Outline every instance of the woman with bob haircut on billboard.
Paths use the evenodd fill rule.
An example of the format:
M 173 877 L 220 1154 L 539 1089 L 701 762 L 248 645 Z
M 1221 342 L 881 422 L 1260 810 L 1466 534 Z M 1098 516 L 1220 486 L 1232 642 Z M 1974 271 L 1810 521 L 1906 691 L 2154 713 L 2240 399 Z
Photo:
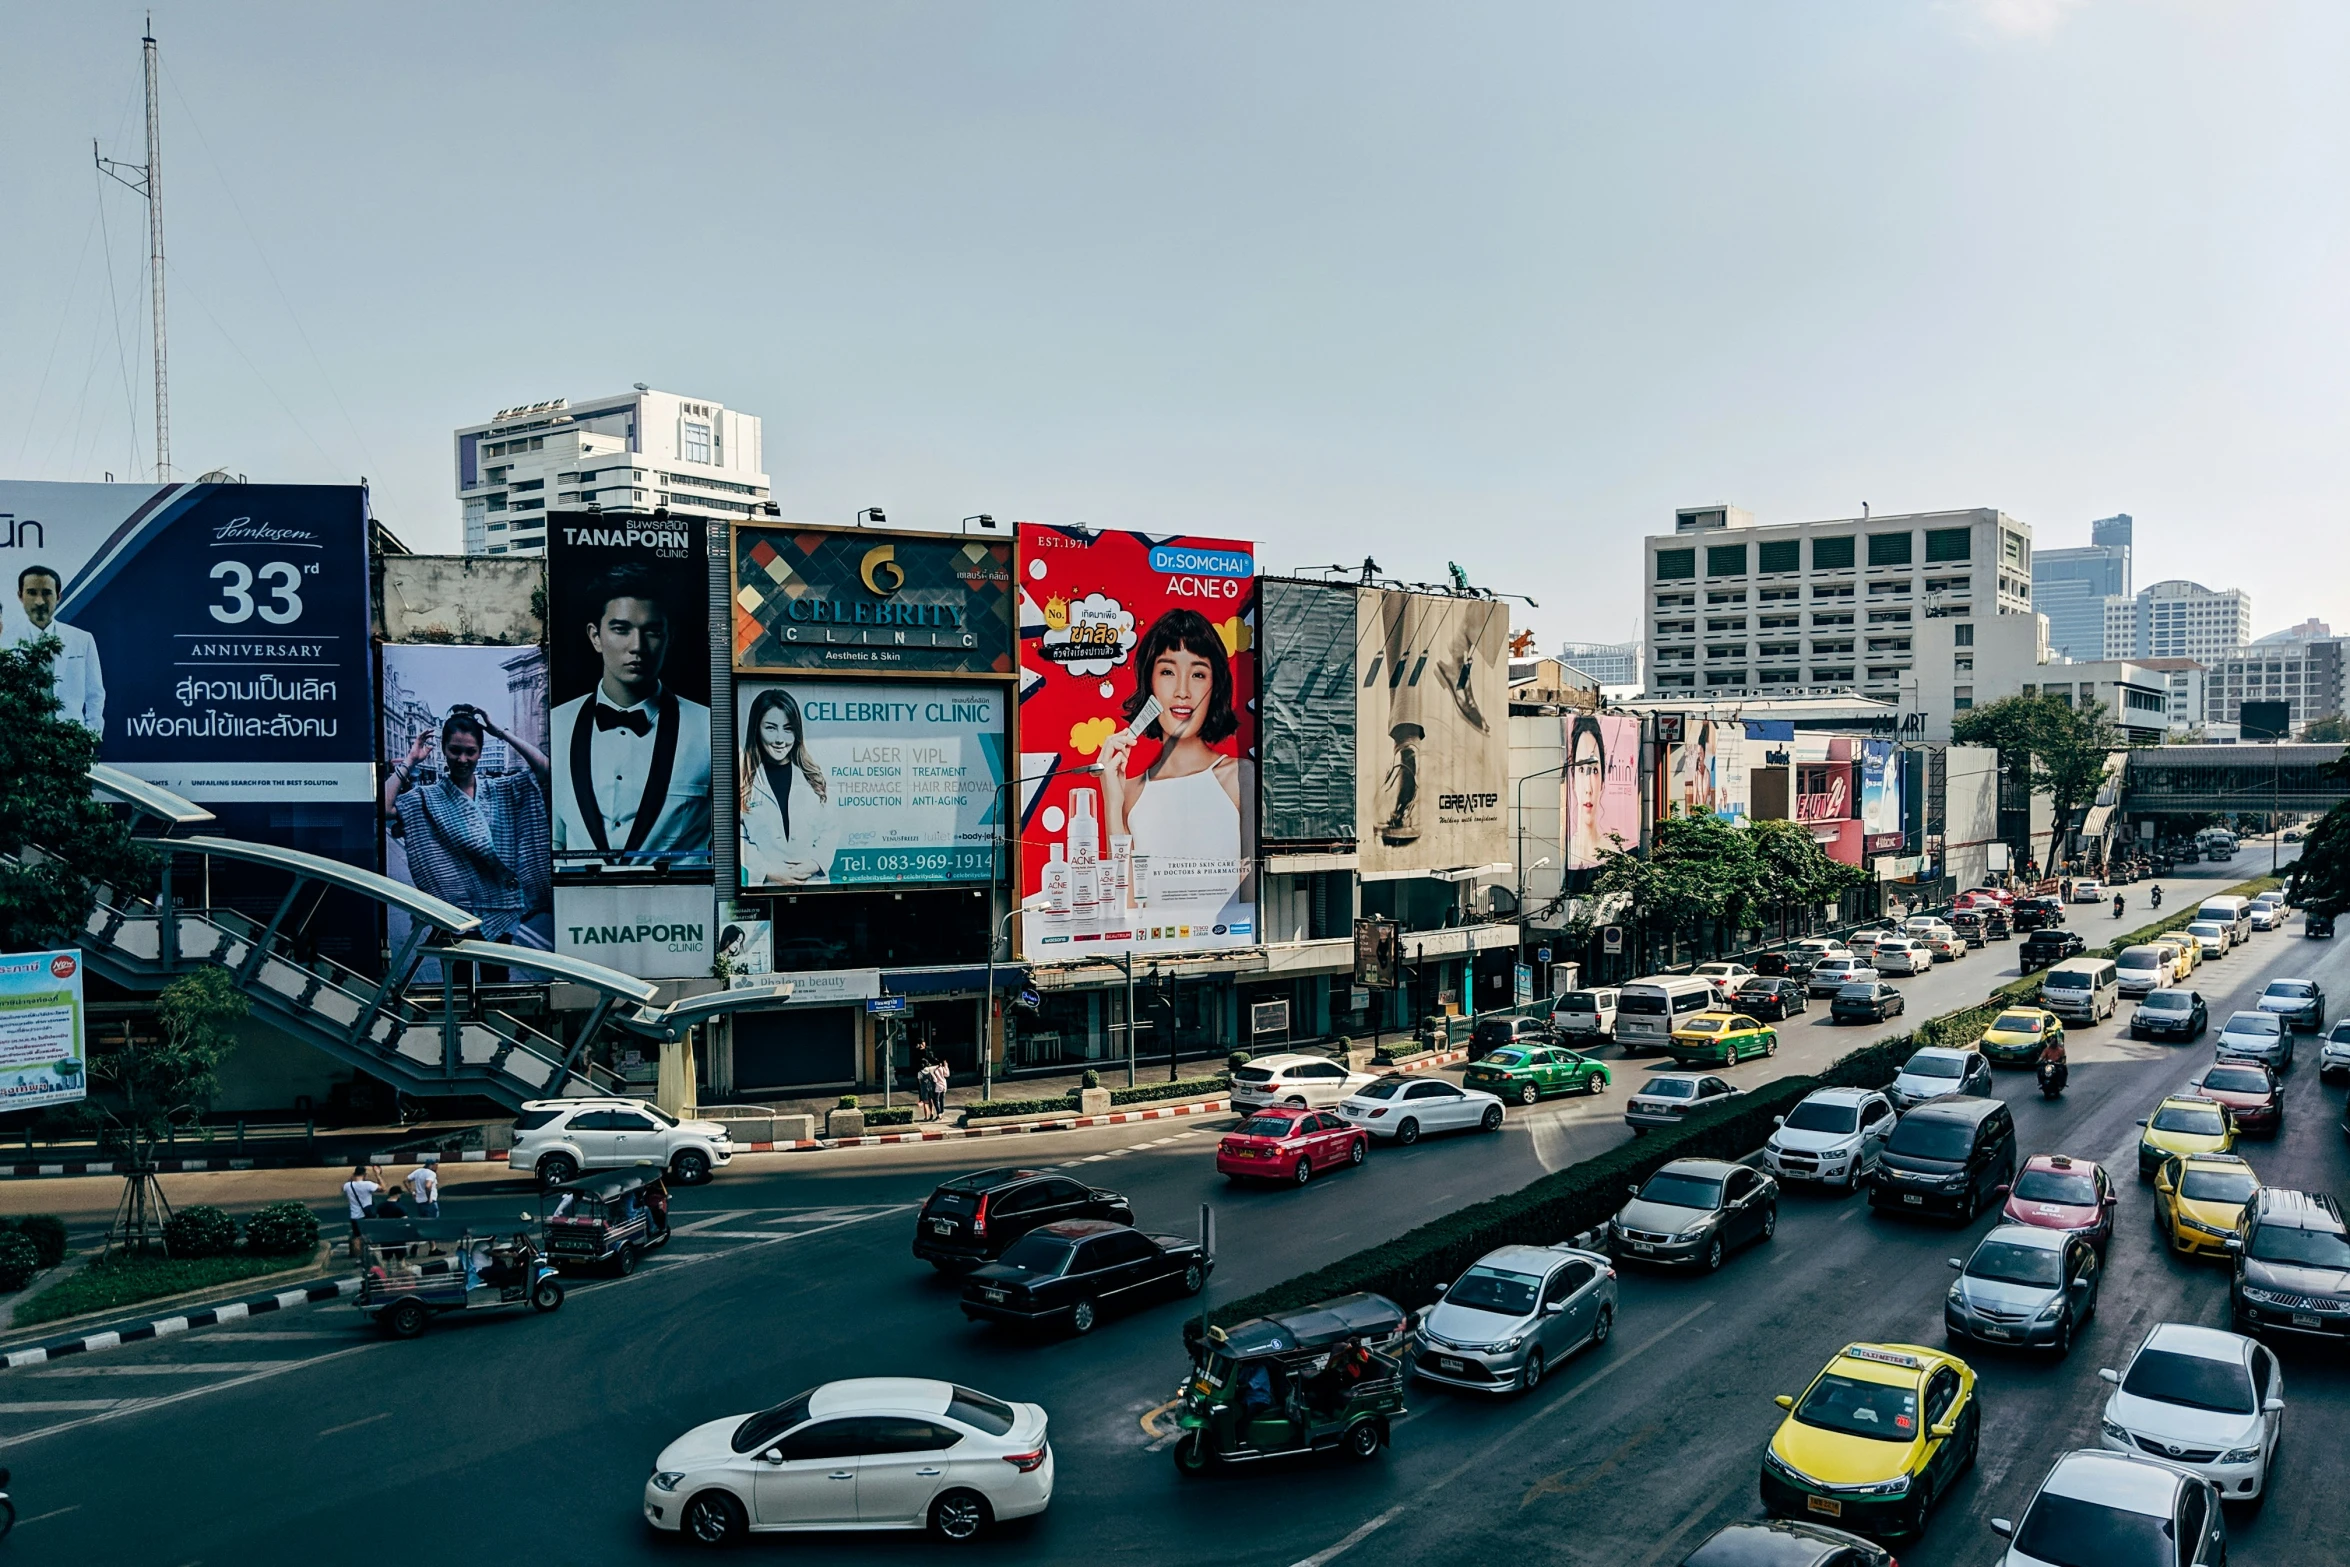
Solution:
M 781 686 L 761 690 L 749 706 L 738 784 L 741 875 L 745 885 L 802 885 L 829 881 L 832 836 L 826 775 L 807 747 L 802 713 L 793 695 Z
M 1128 723 L 1105 740 L 1099 754 L 1106 828 L 1111 837 L 1130 836 L 1137 861 L 1147 856 L 1153 881 L 1171 892 L 1182 883 L 1202 902 L 1220 881 L 1225 903 L 1250 883 L 1249 824 L 1255 790 L 1248 761 L 1212 748 L 1239 731 L 1229 657 L 1215 627 L 1197 610 L 1175 607 L 1152 624 L 1135 648 L 1135 689 L 1120 709 Z M 1139 776 L 1128 776 L 1130 752 L 1143 737 L 1160 741 L 1162 748 Z

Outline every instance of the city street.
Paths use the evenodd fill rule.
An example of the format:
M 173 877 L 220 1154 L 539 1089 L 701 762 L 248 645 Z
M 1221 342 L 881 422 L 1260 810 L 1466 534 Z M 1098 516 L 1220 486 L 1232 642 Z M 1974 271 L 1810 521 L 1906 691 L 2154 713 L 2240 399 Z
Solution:
M 1971 1234 L 1869 1218 L 1857 1200 L 1788 1193 L 1778 1237 L 1705 1280 L 1627 1273 L 1613 1342 L 1561 1368 L 1531 1399 L 1487 1401 L 1417 1386 L 1390 1453 L 1367 1467 L 1315 1463 L 1182 1482 L 1146 1421 L 1183 1372 L 1176 1303 L 1106 1322 L 1086 1341 L 1030 1341 L 964 1323 L 952 1287 L 907 1255 L 911 1210 L 943 1175 L 995 1163 L 1065 1163 L 1131 1198 L 1143 1227 L 1192 1231 L 1203 1201 L 1217 1207 L 1221 1299 L 1276 1282 L 1620 1141 L 1620 1100 L 1643 1066 L 1606 1052 L 1619 1077 L 1609 1095 L 1512 1111 L 1502 1134 L 1433 1139 L 1292 1191 L 1229 1189 L 1209 1163 L 1219 1118 L 975 1142 L 748 1158 L 708 1187 L 679 1194 L 676 1240 L 629 1279 L 583 1282 L 555 1317 L 488 1314 L 438 1324 L 408 1344 L 382 1340 L 347 1306 L 328 1305 L 4 1374 L 0 1426 L 24 1523 L 10 1545 L 31 1560 L 155 1564 L 295 1562 L 373 1538 L 389 1498 L 417 1541 L 506 1539 L 554 1559 L 631 1560 L 671 1554 L 637 1519 L 638 1492 L 658 1448 L 696 1422 L 769 1404 L 822 1380 L 876 1372 L 943 1376 L 1050 1410 L 1059 1472 L 1053 1509 L 978 1549 L 992 1559 L 1153 1561 L 1184 1554 L 1270 1564 L 1495 1559 L 1516 1551 L 1564 1562 L 1673 1563 L 1713 1525 L 1755 1513 L 1755 1463 L 1789 1393 L 1849 1338 L 1940 1341 L 1939 1298 Z M 1978 1355 L 1987 1418 L 1980 1468 L 1946 1499 L 1931 1536 L 1900 1551 L 1907 1564 L 1979 1561 L 1995 1548 L 1982 1520 L 2016 1512 L 2056 1451 L 2094 1440 L 2100 1365 L 2114 1365 L 2153 1321 L 2225 1322 L 2224 1274 L 2177 1264 L 2150 1244 L 2144 1190 L 2130 1176 L 2136 1120 L 2210 1049 L 2130 1045 L 2113 1023 L 2075 1033 L 2073 1086 L 2050 1106 L 2022 1074 L 2002 1074 L 2026 1152 L 2068 1150 L 2120 1171 L 2123 1203 L 2100 1314 L 2068 1362 Z M 2339 1512 L 2318 1478 L 2322 1434 L 2350 1414 L 2350 1379 L 2326 1355 L 2284 1345 L 2289 1434 L 2273 1502 L 2238 1529 L 2237 1562 L 2310 1561 L 2306 1541 L 2332 1538 Z M 2291 1077 L 2285 1135 L 2249 1154 L 2269 1180 L 2339 1192 L 2346 1183 L 2339 1100 L 2306 1064 Z M 2350 959 L 2299 936 L 2297 921 L 2196 976 L 2218 1019 L 2278 973 L 2305 973 L 2350 992 Z M 1909 1024 L 1976 999 L 2015 971 L 2013 944 L 1996 944 L 1910 982 Z M 1749 1085 L 1822 1063 L 1877 1032 L 1829 1025 L 1818 1007 L 1788 1027 L 1780 1057 L 1735 1069 Z M 933 1541 L 842 1537 L 751 1545 L 826 1561 L 928 1558 Z M 472 1170 L 450 1187 L 452 1212 L 533 1207 L 526 1182 Z M 2171 904 L 2265 870 L 2266 846 L 2197 877 L 2164 877 Z M 2072 922 L 2095 942 L 2147 919 L 2142 883 L 2120 928 L 2105 908 L 2075 907 Z M 154 1508 L 147 1469 L 157 1464 L 198 1507 Z M 12 1210 L 40 1203 L 39 1184 L 7 1189 Z

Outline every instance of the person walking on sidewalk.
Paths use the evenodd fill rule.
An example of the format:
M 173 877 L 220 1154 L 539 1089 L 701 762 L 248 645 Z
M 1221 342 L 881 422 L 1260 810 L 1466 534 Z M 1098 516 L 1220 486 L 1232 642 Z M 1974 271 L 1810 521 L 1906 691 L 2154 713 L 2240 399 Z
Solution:
M 926 1070 L 930 1105 L 930 1118 L 935 1120 L 944 1117 L 948 1084 L 948 1069 L 943 1060 L 933 1057 Z
M 376 1197 L 382 1188 L 378 1182 L 369 1178 L 368 1166 L 355 1165 L 350 1179 L 343 1183 L 342 1189 L 347 1201 L 350 1226 L 348 1243 L 350 1254 L 357 1258 L 360 1248 L 360 1221 L 371 1216 Z
M 439 1184 L 436 1167 L 432 1161 L 420 1160 L 405 1179 L 416 1217 L 436 1219 L 440 1217 Z

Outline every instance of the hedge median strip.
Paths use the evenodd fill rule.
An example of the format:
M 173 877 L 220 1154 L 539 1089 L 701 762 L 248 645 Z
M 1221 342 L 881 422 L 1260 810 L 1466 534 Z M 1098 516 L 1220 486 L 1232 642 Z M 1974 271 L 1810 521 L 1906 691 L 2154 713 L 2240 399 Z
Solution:
M 1356 1290 L 1380 1293 L 1409 1308 L 1434 1300 L 1436 1286 L 1450 1283 L 1483 1255 L 1506 1244 L 1550 1245 L 1589 1230 L 1602 1229 L 1623 1204 L 1627 1187 L 1640 1184 L 1672 1159 L 1697 1157 L 1739 1160 L 1767 1141 L 1777 1118 L 1815 1089 L 1828 1086 L 1883 1088 L 1918 1048 L 1972 1045 L 2000 1010 L 2036 995 L 2041 980 L 2035 974 L 2000 986 L 1986 1002 L 1928 1019 L 1911 1031 L 1872 1042 L 1842 1056 L 1817 1075 L 1779 1078 L 1676 1128 L 1650 1132 L 1506 1194 L 1444 1216 L 1322 1268 L 1238 1299 L 1210 1314 L 1225 1324 L 1299 1308 Z M 2192 907 L 2109 945 L 2103 956 L 2184 925 L 2195 917 Z M 2263 876 L 2218 895 L 2250 895 L 2278 883 Z

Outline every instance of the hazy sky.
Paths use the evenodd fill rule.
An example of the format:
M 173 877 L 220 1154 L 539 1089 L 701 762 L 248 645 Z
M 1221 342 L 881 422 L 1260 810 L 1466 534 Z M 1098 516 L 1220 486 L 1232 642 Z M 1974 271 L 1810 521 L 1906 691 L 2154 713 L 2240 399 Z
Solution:
M 1431 581 L 1454 559 L 1479 583 L 1534 595 L 1542 641 L 1633 633 L 1638 542 L 1682 504 L 1727 499 L 1769 520 L 1992 504 L 2030 523 L 2042 547 L 2084 543 L 2093 516 L 2137 516 L 2141 584 L 2176 574 L 2250 591 L 2261 631 L 2317 614 L 2350 631 L 2345 451 L 2350 7 L 2185 0 L 1846 0 L 1842 3 L 1334 4 L 184 5 L 155 8 L 163 55 L 175 465 L 291 481 L 370 479 L 378 513 L 419 548 L 457 548 L 450 430 L 509 404 L 651 384 L 762 414 L 775 493 L 788 517 L 843 523 L 862 505 L 926 526 L 972 514 L 1253 538 L 1272 570 L 1376 557 L 1391 575 Z M 89 142 L 137 162 L 139 6 L 0 2 L 0 475 L 61 480 L 142 474 L 150 456 L 141 203 L 92 172 Z

